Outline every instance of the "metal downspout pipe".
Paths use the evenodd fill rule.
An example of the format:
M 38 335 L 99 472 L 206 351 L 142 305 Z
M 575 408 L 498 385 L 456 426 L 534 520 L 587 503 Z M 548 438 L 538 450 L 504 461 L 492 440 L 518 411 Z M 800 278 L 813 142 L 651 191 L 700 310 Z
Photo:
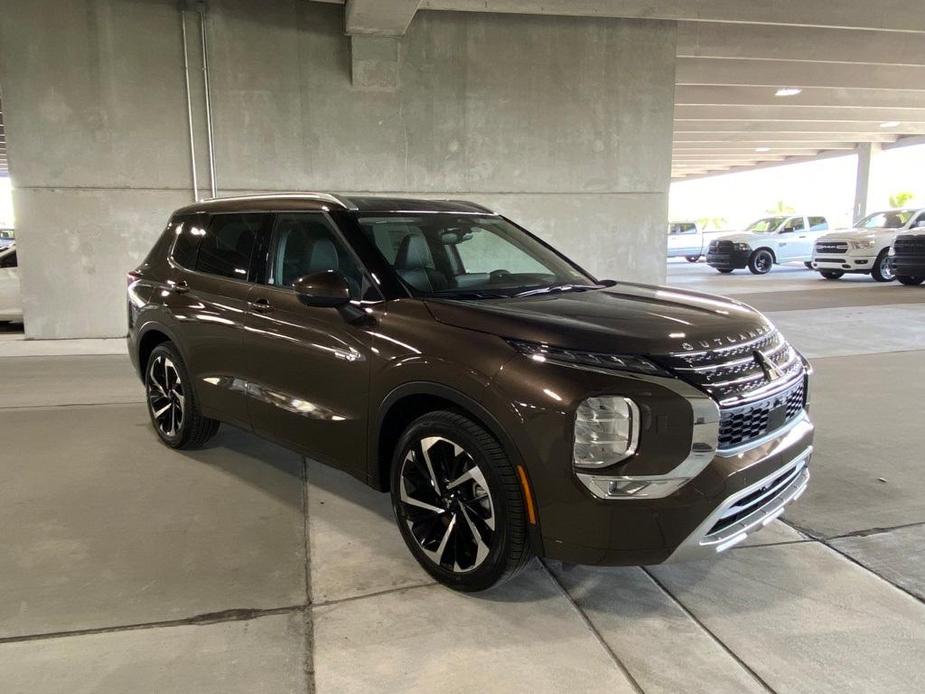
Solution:
M 199 190 L 195 144 L 192 95 L 190 76 L 190 69 L 186 15 L 187 10 L 199 14 L 199 22 L 202 58 L 202 71 L 207 152 L 209 165 L 210 193 L 213 199 L 217 194 L 216 172 L 214 152 L 213 126 L 206 14 L 206 2 L 197 2 L 194 8 L 189 8 L 188 3 L 181 0 L 179 7 L 183 48 L 184 71 L 188 120 L 193 190 L 195 200 L 199 201 Z

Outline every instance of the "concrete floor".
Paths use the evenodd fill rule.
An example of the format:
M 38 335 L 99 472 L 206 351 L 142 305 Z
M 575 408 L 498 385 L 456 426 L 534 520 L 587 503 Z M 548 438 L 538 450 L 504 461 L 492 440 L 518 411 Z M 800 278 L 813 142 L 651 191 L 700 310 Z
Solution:
M 925 393 L 925 289 L 880 285 L 861 277 L 833 284 L 799 268 L 778 268 L 766 277 L 720 276 L 703 264 L 670 263 L 669 283 L 738 297 L 766 311 L 817 367 L 812 409 L 819 431 L 810 489 L 784 519 L 716 561 L 648 568 L 599 569 L 535 562 L 517 580 L 484 595 L 463 596 L 434 585 L 411 559 L 394 526 L 388 500 L 346 476 L 226 426 L 208 450 L 176 453 L 158 444 L 148 425 L 141 390 L 117 344 L 75 344 L 72 357 L 63 345 L 0 344 L 0 539 L 0 692 L 63 692 L 560 692 L 908 692 L 925 690 L 925 480 L 921 472 L 925 427 L 917 426 Z

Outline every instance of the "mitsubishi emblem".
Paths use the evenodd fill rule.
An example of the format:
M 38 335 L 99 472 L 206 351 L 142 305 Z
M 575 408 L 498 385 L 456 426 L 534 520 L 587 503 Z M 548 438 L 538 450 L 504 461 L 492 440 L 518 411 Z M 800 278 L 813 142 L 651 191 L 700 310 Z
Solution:
M 779 367 L 769 359 L 760 350 L 756 350 L 753 352 L 755 360 L 762 370 L 767 380 L 771 382 L 775 381 L 783 377 L 783 373 Z

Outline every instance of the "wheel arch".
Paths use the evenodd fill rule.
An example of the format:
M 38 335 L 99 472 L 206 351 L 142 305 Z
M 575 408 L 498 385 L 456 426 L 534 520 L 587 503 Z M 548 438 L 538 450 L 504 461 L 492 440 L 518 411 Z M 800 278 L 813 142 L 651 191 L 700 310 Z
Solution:
M 773 247 L 767 246 L 760 246 L 753 250 L 750 258 L 757 254 L 758 252 L 763 251 L 767 251 L 771 254 L 773 263 L 778 264 L 777 256 L 775 251 Z
M 137 360 L 138 374 L 143 382 L 147 362 L 152 351 L 160 344 L 167 342 L 171 342 L 181 354 L 185 361 L 186 357 L 183 348 L 171 330 L 159 323 L 146 323 L 139 331 L 135 343 L 135 348 Z
M 414 419 L 430 411 L 444 409 L 459 412 L 485 428 L 496 438 L 514 466 L 522 464 L 522 458 L 517 447 L 500 422 L 487 408 L 472 397 L 451 387 L 433 382 L 417 381 L 407 383 L 395 388 L 384 398 L 379 407 L 374 430 L 369 438 L 368 469 L 368 484 L 381 491 L 389 491 L 392 454 L 401 434 Z

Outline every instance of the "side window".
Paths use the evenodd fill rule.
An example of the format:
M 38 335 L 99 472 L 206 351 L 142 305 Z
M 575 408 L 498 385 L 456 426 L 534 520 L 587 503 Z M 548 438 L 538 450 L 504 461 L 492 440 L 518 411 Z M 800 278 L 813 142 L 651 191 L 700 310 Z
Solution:
M 208 229 L 202 233 L 195 264 L 196 271 L 242 280 L 247 280 L 251 258 L 256 242 L 258 232 L 264 218 L 263 214 L 220 214 L 212 217 Z
M 341 272 L 346 278 L 353 298 L 359 298 L 364 290 L 364 274 L 351 253 L 344 245 L 323 215 L 316 213 L 285 213 L 277 216 L 273 254 L 273 268 L 269 284 L 281 287 L 289 287 L 300 277 L 318 272 L 334 270 Z
M 15 250 L 10 253 L 4 256 L 0 257 L 0 268 L 14 268 L 18 267 L 17 254 Z
M 921 228 L 925 227 L 925 212 L 921 212 L 916 218 L 910 226 L 910 228 Z
M 808 219 L 810 226 L 810 230 L 816 231 L 819 230 L 828 230 L 828 225 L 827 221 L 825 217 L 809 217 Z
M 786 233 L 791 232 L 800 231 L 804 229 L 804 223 L 802 217 L 798 217 L 794 218 L 790 218 L 781 229 L 781 233 Z
M 176 236 L 171 253 L 173 260 L 182 267 L 189 269 L 195 269 L 199 244 L 205 232 L 202 226 L 202 220 L 195 217 L 182 217 L 171 221 L 171 226 Z

